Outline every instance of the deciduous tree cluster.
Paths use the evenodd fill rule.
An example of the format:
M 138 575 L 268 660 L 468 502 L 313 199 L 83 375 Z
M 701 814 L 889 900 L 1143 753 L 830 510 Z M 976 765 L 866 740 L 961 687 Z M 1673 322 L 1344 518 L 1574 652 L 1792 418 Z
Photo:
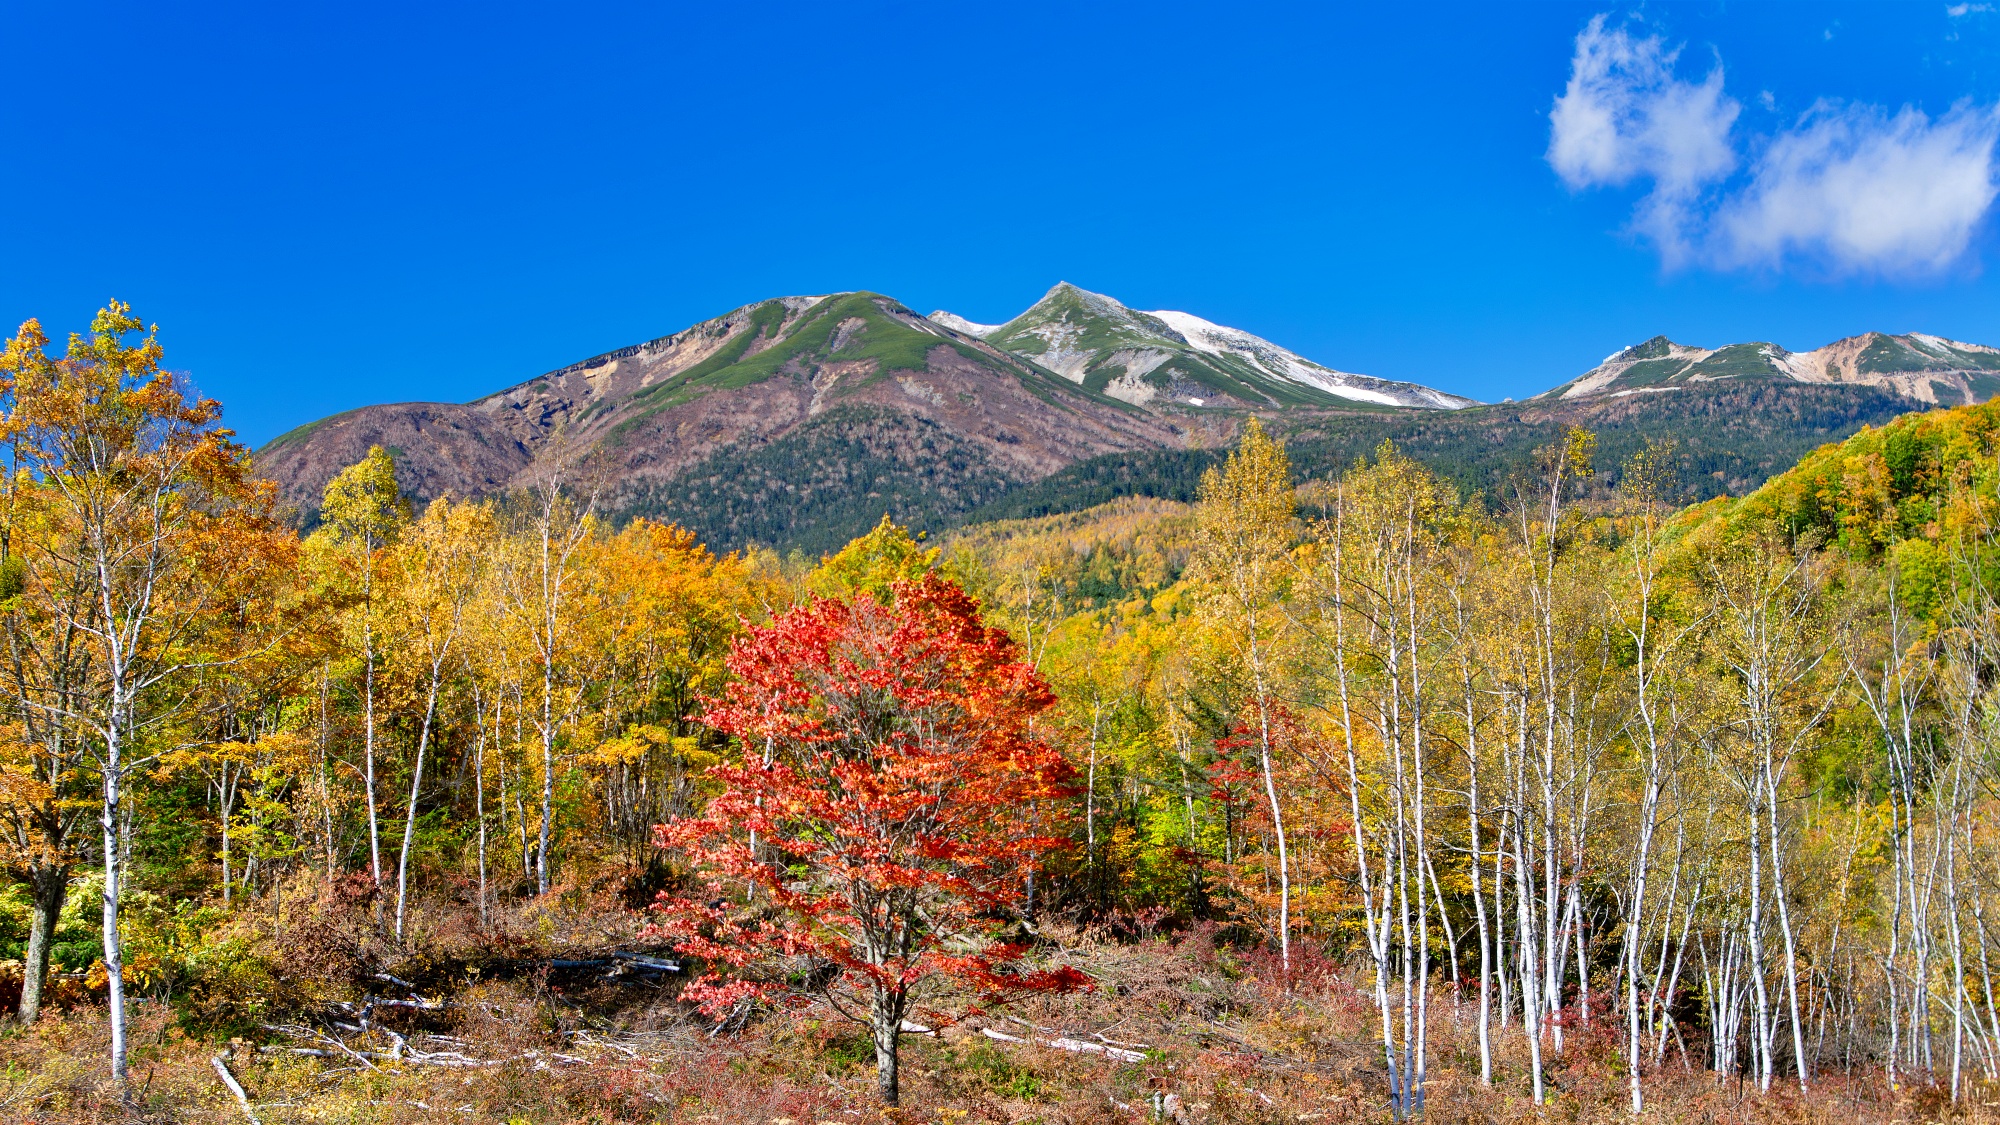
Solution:
M 157 339 L 117 304 L 59 355 L 32 321 L 0 353 L 0 636 L 0 824 L 9 879 L 0 932 L 21 964 L 20 1018 L 36 1019 L 52 969 L 101 980 L 122 1078 L 124 1000 L 170 974 L 122 912 L 133 902 L 210 919 L 301 892 L 359 903 L 385 942 L 406 942 L 419 909 L 457 910 L 483 929 L 496 909 L 616 881 L 653 902 L 654 931 L 699 970 L 683 998 L 725 1023 L 811 996 L 871 1026 L 884 1098 L 895 1100 L 897 1037 L 936 1000 L 1088 985 L 1032 958 L 1037 921 L 1059 916 L 1128 936 L 1210 922 L 1296 973 L 1333 960 L 1361 980 L 1394 1114 L 1422 1112 L 1443 1005 L 1476 1018 L 1484 1079 L 1505 1036 L 1527 1048 L 1531 1097 L 1584 1025 L 1616 1026 L 1635 1111 L 1660 1067 L 1693 1067 L 1804 1091 L 1831 1069 L 1948 1088 L 2000 1077 L 1988 903 L 2000 908 L 1994 731 L 2000 730 L 2000 408 L 1912 415 L 1822 450 L 1751 496 L 1674 509 L 1685 459 L 1655 443 L 1606 474 L 1588 433 L 1573 429 L 1498 494 L 1465 495 L 1388 444 L 1340 473 L 1299 481 L 1281 443 L 1252 419 L 1190 505 L 1131 499 L 1083 513 L 974 527 L 936 548 L 890 523 L 823 560 L 756 551 L 719 557 L 671 524 L 607 521 L 587 463 L 550 471 L 514 495 L 410 504 L 381 448 L 331 481 L 315 528 L 295 531 L 210 403 L 164 369 Z

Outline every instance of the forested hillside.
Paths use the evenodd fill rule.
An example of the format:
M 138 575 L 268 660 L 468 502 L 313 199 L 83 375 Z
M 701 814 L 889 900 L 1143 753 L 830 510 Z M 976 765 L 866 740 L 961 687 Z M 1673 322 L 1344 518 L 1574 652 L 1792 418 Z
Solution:
M 1284 428 L 1294 473 L 1302 479 L 1332 479 L 1387 441 L 1462 491 L 1502 502 L 1524 475 L 1531 475 L 1536 451 L 1559 439 L 1569 426 L 1586 427 L 1598 436 L 1603 472 L 1595 487 L 1616 487 L 1625 460 L 1651 443 L 1672 443 L 1675 463 L 1668 501 L 1684 503 L 1725 495 L 1743 496 L 1820 445 L 1845 437 L 1864 425 L 1880 425 L 1914 408 L 1913 401 L 1875 387 L 1778 382 L 1689 385 L 1668 394 L 1495 404 L 1448 412 L 1324 416 L 1306 421 L 1289 420 Z M 1192 501 L 1203 473 L 1226 457 L 1227 447 L 1144 451 L 1102 456 L 1076 463 L 972 511 L 963 518 L 973 522 L 1080 510 L 1119 496 L 1136 495 Z
M 12 478 L 0 503 L 1 809 L 7 877 L 0 917 L 10 1031 L 0 1038 L 0 1108 L 21 1121 L 1059 1121 L 1632 1120 L 1986 1120 L 2000 1092 L 1992 907 L 2000 910 L 2000 405 L 1902 415 L 1810 452 L 1752 443 L 1742 400 L 1688 389 L 1687 427 L 1661 434 L 1614 402 L 1589 415 L 1521 412 L 1500 471 L 1451 469 L 1471 431 L 1328 429 L 1274 435 L 1252 418 L 1230 449 L 1175 463 L 1189 484 L 1166 498 L 1079 476 L 1068 500 L 928 538 L 891 522 L 821 551 L 716 553 L 682 525 L 611 510 L 582 478 L 551 471 L 504 495 L 411 508 L 381 447 L 331 477 L 308 535 L 281 520 L 279 498 L 127 309 L 116 304 L 59 355 L 31 321 L 0 355 Z M 1877 418 L 1871 390 L 1806 386 L 1776 402 L 1833 435 Z M 1778 457 L 1803 457 L 1742 498 L 1715 495 Z M 920 474 L 889 485 L 942 505 Z

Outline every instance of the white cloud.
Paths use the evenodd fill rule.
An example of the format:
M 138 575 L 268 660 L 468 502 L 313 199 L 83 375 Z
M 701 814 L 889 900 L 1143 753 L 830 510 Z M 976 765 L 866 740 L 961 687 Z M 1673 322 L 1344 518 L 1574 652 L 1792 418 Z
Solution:
M 1737 161 L 1729 136 L 1741 106 L 1723 93 L 1723 72 L 1718 65 L 1700 83 L 1682 80 L 1673 74 L 1678 55 L 1660 37 L 1634 38 L 1624 29 L 1607 29 L 1605 16 L 1599 15 L 1578 35 L 1570 82 L 1551 110 L 1550 164 L 1570 187 L 1618 186 L 1642 179 L 1653 186 L 1640 207 L 1637 225 L 1671 255 L 1679 256 L 1689 213 L 1705 185 L 1729 175 Z
M 1993 5 L 1988 3 L 1959 3 L 1946 6 L 1946 13 L 1948 17 L 1955 20 L 1963 18 L 1969 14 L 1989 12 L 1993 10 Z
M 1822 102 L 1790 129 L 1775 136 L 1757 161 L 1748 184 L 1722 206 L 1714 220 L 1712 249 L 1720 265 L 1772 267 L 1803 258 L 1842 272 L 1933 273 L 1946 268 L 1966 253 L 1977 225 L 1995 199 L 1995 147 L 2000 121 L 1993 110 L 1962 104 L 1935 121 L 1910 106 L 1891 116 L 1873 105 L 1838 108 Z
M 1995 144 L 2000 135 L 2000 110 L 1962 104 L 1934 121 L 1912 106 L 1892 115 L 1880 107 L 1818 103 L 1800 119 L 1765 139 L 1746 158 L 1732 134 L 1742 106 L 1724 92 L 1720 63 L 1698 82 L 1675 74 L 1681 49 L 1656 36 L 1638 38 L 1599 15 L 1577 36 L 1569 83 L 1552 108 L 1548 162 L 1572 190 L 1642 184 L 1648 189 L 1635 206 L 1632 229 L 1657 247 L 1667 268 L 1698 264 L 1725 269 L 1770 269 L 1797 263 L 1834 273 L 1921 274 L 1944 270 L 1962 257 L 1995 197 Z M 1760 99 L 1768 111 L 1775 102 L 1767 91 Z

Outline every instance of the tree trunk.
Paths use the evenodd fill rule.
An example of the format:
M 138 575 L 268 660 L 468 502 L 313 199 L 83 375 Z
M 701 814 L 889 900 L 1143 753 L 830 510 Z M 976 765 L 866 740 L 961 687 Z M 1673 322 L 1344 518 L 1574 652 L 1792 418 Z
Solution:
M 1797 984 L 1798 967 L 1796 941 L 1790 915 L 1779 826 L 1776 818 L 1777 800 L 1777 780 L 1773 765 L 1767 760 L 1765 768 L 1768 841 L 1771 856 L 1773 894 L 1786 956 L 1785 970 L 1791 1033 L 1799 1087 L 1802 1094 L 1809 1091 L 1810 1067 L 1804 1048 L 1804 1035 Z
M 370 866 L 373 884 L 379 888 L 382 878 L 375 770 L 375 723 L 372 626 L 364 619 L 364 784 L 369 832 Z M 380 918 L 379 896 L 377 906 L 377 922 Z
M 34 1023 L 38 1016 L 47 975 L 49 950 L 66 896 L 70 867 L 66 864 L 42 863 L 29 869 L 33 898 L 29 937 L 24 961 L 22 993 L 18 1011 L 22 1024 Z
M 1491 1032 L 1492 976 L 1494 969 L 1494 943 L 1481 880 L 1482 848 L 1479 831 L 1479 795 L 1477 751 L 1468 692 L 1468 715 L 1466 751 L 1468 762 L 1468 788 L 1467 811 L 1472 899 L 1475 909 L 1480 958 L 1478 1008 L 1478 1032 L 1480 1049 L 1482 1086 L 1492 1086 L 1492 1051 Z
M 534 864 L 538 895 L 549 891 L 548 853 L 551 839 L 553 790 L 553 751 L 554 731 L 552 713 L 553 665 L 545 662 L 541 736 L 543 776 L 539 829 Z
M 899 994 L 878 988 L 871 1004 L 871 1031 L 876 1054 L 879 1093 L 884 1105 L 893 1106 L 899 1105 L 899 1039 L 904 1016 L 905 998 Z
M 103 960 L 106 968 L 110 1033 L 110 1058 L 112 1074 L 122 1093 L 126 1093 L 127 1073 L 127 1035 L 119 913 L 123 874 L 119 834 L 121 825 L 122 778 L 121 747 L 115 731 L 107 736 L 107 752 L 103 767 L 103 800 L 101 814 L 104 878 L 102 897 Z
M 1086 870 L 1091 881 L 1091 895 L 1095 902 L 1097 883 L 1095 837 L 1095 781 L 1098 744 L 1101 722 L 1101 699 L 1093 701 L 1093 710 L 1086 783 Z
M 1269 693 L 1266 685 L 1262 654 L 1258 650 L 1256 634 L 1258 623 L 1255 611 L 1246 614 L 1250 640 L 1249 649 L 1260 728 L 1260 764 L 1266 797 L 1272 817 L 1279 864 L 1280 900 L 1279 930 L 1281 966 L 1286 991 L 1290 986 L 1290 874 L 1287 836 L 1272 766 L 1272 741 L 1269 712 Z
M 479 728 L 475 754 L 475 792 L 478 829 L 479 915 L 482 932 L 488 927 L 488 826 L 484 813 L 483 795 L 485 736 L 482 707 L 476 719 Z M 498 703 L 496 699 L 495 739 L 497 744 L 499 729 Z
M 224 908 L 232 903 L 231 814 L 233 805 L 234 787 L 231 781 L 231 765 L 226 761 L 222 763 L 217 785 L 221 838 L 222 894 Z
M 328 763 L 328 748 L 330 733 L 328 714 L 330 683 L 327 667 L 323 663 L 320 670 L 319 689 L 318 759 L 320 794 L 320 805 L 325 846 L 326 882 L 330 888 L 335 879 L 337 859 Z
M 405 830 L 398 860 L 395 936 L 398 941 L 403 939 L 407 897 L 408 861 L 414 838 L 414 826 L 429 737 L 433 723 L 439 686 L 439 677 L 435 664 L 425 715 L 421 730 L 406 813 Z
M 1287 839 L 1272 767 L 1268 721 L 1264 716 L 1264 705 L 1261 696 L 1259 701 L 1260 721 L 1265 728 L 1260 743 L 1260 759 L 1266 796 L 1272 813 L 1279 865 L 1280 893 L 1279 933 L 1282 971 L 1287 991 L 1290 984 L 1290 954 L 1289 931 L 1290 907 L 1290 877 Z
M 1544 1105 L 1545 1091 L 1542 1060 L 1540 1015 L 1537 1008 L 1541 1000 L 1537 969 L 1539 955 L 1535 947 L 1533 896 L 1522 834 L 1526 823 L 1524 818 L 1517 823 L 1514 858 L 1517 887 L 1517 934 L 1521 948 L 1523 1027 L 1529 1051 L 1534 1105 Z

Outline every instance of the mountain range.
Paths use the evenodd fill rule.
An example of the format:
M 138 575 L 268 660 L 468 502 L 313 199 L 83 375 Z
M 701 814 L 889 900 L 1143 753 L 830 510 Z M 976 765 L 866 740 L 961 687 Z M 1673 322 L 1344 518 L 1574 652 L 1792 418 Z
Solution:
M 1302 470 L 1335 472 L 1386 438 L 1428 458 L 1472 488 L 1490 488 L 1560 426 L 1581 422 L 1630 440 L 1685 439 L 1692 495 L 1748 489 L 1814 446 L 1921 405 L 1981 401 L 2000 389 L 2000 350 L 1927 336 L 1870 333 L 1800 354 L 1762 343 L 1703 350 L 1656 337 L 1527 402 L 1487 405 L 1427 386 L 1339 371 L 1248 333 L 1181 312 L 1140 310 L 1063 282 L 1010 322 L 986 326 L 941 310 L 924 317 L 887 295 L 863 292 L 772 299 L 745 306 L 676 333 L 586 359 L 465 404 L 405 403 L 364 407 L 298 427 L 257 450 L 255 463 L 310 526 L 327 480 L 378 444 L 392 452 L 401 486 L 415 499 L 499 494 L 551 470 L 590 482 L 613 520 L 644 516 L 681 522 L 720 550 L 753 543 L 814 551 L 834 548 L 884 516 L 937 530 L 988 515 L 1059 510 L 1124 493 L 1188 496 L 1199 472 L 1253 412 L 1290 436 Z
M 1592 370 L 1537 397 L 1573 399 L 1594 396 L 1656 392 L 1721 381 L 1769 380 L 1875 386 L 1923 404 L 1950 406 L 1984 401 L 2000 390 L 2000 349 L 1923 334 L 1893 336 L 1872 332 L 1839 340 L 1813 351 L 1794 353 L 1769 343 L 1736 344 L 1713 350 L 1678 344 L 1661 335 L 1613 354 Z

